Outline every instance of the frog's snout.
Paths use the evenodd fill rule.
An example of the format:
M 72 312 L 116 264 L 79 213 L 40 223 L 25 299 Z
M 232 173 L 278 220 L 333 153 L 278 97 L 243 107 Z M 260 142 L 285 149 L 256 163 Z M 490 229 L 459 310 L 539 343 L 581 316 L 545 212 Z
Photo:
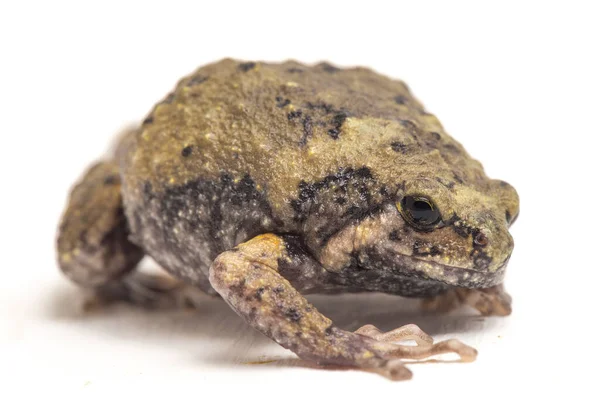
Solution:
M 512 252 L 514 246 L 514 242 L 512 237 L 508 231 L 493 233 L 481 231 L 473 234 L 473 248 L 470 254 L 473 269 L 477 271 L 494 273 L 506 266 Z

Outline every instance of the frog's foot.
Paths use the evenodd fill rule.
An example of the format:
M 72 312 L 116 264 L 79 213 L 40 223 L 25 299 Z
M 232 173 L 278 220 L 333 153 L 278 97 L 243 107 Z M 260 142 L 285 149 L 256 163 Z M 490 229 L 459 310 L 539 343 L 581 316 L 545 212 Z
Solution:
M 356 330 L 354 333 L 369 337 L 376 340 L 384 342 L 397 342 L 401 341 L 414 340 L 416 344 L 425 346 L 433 344 L 433 338 L 423 331 L 415 324 L 409 324 L 387 332 L 383 332 L 373 325 L 365 325 Z
M 428 311 L 447 312 L 459 307 L 465 304 L 477 310 L 484 316 L 506 316 L 511 314 L 512 310 L 511 304 L 512 302 L 511 296 L 505 291 L 503 285 L 501 284 L 490 288 L 480 289 L 475 289 L 457 288 L 449 291 L 439 296 L 427 299 L 423 303 L 423 308 Z
M 477 355 L 477 351 L 471 347 L 453 339 L 440 342 L 434 344 L 433 338 L 420 329 L 417 325 L 409 324 L 388 332 L 383 332 L 372 325 L 366 325 L 353 332 L 371 338 L 381 343 L 373 346 L 378 352 L 381 358 L 390 360 L 380 367 L 373 370 L 391 379 L 398 380 L 409 379 L 413 374 L 406 368 L 401 360 L 419 360 L 447 353 L 455 353 L 460 357 L 460 361 L 467 362 L 474 361 Z M 408 340 L 414 340 L 418 346 L 411 346 L 391 344 L 393 342 L 405 341 Z
M 370 347 L 377 352 L 378 356 L 389 361 L 372 370 L 394 380 L 403 380 L 411 378 L 412 374 L 405 366 L 403 361 L 408 360 L 421 360 L 445 354 L 455 354 L 459 356 L 459 362 L 473 362 L 477 356 L 477 350 L 455 339 L 450 339 L 433 344 L 422 344 L 415 346 L 409 346 L 389 343 L 380 341 Z
M 111 282 L 103 286 L 93 289 L 91 294 L 84 304 L 85 310 L 92 310 L 115 303 L 123 302 L 149 309 L 163 309 L 196 308 L 198 304 L 197 294 L 199 290 L 183 283 L 167 275 L 154 275 L 136 271 L 120 280 Z

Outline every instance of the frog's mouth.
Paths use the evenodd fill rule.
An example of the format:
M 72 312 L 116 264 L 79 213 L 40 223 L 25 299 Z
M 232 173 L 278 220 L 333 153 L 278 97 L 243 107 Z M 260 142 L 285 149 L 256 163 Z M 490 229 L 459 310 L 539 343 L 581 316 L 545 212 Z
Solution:
M 452 286 L 472 288 L 487 288 L 502 283 L 510 256 L 503 261 L 494 272 L 484 271 L 480 271 L 466 267 L 459 267 L 445 264 L 430 260 L 426 260 L 403 254 L 393 253 L 390 255 L 395 259 L 393 263 L 394 267 L 396 273 L 410 275 L 412 276 L 417 275 L 422 279 L 438 281 Z

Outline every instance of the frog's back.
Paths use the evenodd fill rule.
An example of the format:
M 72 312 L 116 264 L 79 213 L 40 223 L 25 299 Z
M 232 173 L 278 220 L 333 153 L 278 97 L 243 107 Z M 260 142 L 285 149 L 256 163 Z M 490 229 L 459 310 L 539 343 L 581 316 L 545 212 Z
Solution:
M 385 189 L 399 182 L 398 177 L 407 173 L 419 175 L 419 165 L 428 165 L 436 158 L 450 167 L 437 171 L 441 178 L 451 179 L 463 171 L 473 171 L 478 175 L 478 168 L 455 168 L 472 161 L 457 142 L 444 133 L 437 119 L 424 111 L 403 82 L 390 79 L 365 68 L 339 69 L 326 63 L 310 67 L 292 61 L 280 64 L 241 62 L 227 59 L 199 69 L 179 82 L 175 90 L 154 108 L 135 135 L 128 138 L 120 157 L 124 180 L 124 199 L 128 217 L 136 240 L 164 264 L 201 262 L 208 265 L 218 253 L 257 234 L 268 231 L 298 233 L 305 219 L 302 203 L 307 195 L 305 188 L 318 182 L 352 179 L 353 175 L 373 177 L 377 187 L 368 187 L 370 202 L 376 203 L 379 197 L 388 195 Z M 203 246 L 207 248 L 199 255 L 191 250 Z M 352 207 L 352 201 L 346 201 L 348 207 Z

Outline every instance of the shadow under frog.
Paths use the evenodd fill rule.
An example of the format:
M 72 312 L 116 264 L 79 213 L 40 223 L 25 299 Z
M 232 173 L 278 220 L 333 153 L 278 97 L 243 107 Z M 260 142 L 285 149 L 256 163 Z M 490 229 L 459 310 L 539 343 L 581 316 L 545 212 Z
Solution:
M 200 362 L 225 366 L 257 365 L 270 367 L 337 368 L 317 365 L 294 357 L 278 356 L 272 357 L 261 355 L 268 352 L 267 348 L 276 346 L 273 342 L 245 324 L 222 300 L 200 292 L 194 293 L 194 303 L 181 308 L 177 307 L 161 310 L 138 307 L 125 303 L 117 303 L 100 305 L 86 302 L 95 300 L 61 284 L 57 284 L 51 292 L 53 296 L 42 312 L 49 321 L 68 321 L 86 329 L 90 334 L 111 336 L 114 340 L 142 342 L 146 345 L 157 345 L 155 339 L 174 338 L 185 343 L 184 354 L 189 355 L 189 344 L 201 346 L 204 340 L 211 344 L 212 352 L 208 355 L 193 357 Z M 358 329 L 366 319 L 385 330 L 391 330 L 403 322 L 410 321 L 434 335 L 452 335 L 476 330 L 482 332 L 497 331 L 498 319 L 485 319 L 466 307 L 442 314 L 434 312 L 424 313 L 421 301 L 382 294 L 369 293 L 337 295 L 333 297 L 325 295 L 308 295 L 309 299 L 313 305 L 326 314 L 342 329 L 352 331 Z M 214 342 L 209 342 L 216 337 L 234 342 L 241 337 L 246 338 L 241 345 L 248 344 L 258 356 L 250 355 L 241 359 L 232 354 L 230 344 L 215 348 Z M 436 360 L 424 360 L 411 363 L 428 363 Z M 178 351 L 176 345 L 173 351 Z

